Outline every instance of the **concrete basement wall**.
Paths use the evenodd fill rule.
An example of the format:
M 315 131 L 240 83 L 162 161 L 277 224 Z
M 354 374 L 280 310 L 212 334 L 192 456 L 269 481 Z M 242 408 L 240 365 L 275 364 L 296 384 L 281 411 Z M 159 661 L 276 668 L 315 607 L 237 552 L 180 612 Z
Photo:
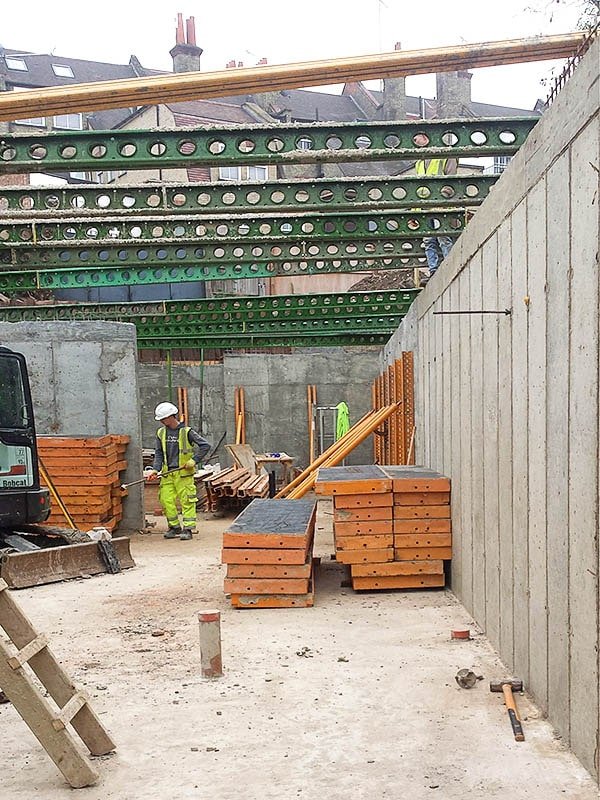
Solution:
M 105 434 L 127 434 L 131 440 L 127 450 L 128 469 L 125 474 L 126 481 L 137 480 L 141 474 L 141 432 L 139 422 L 139 403 L 136 372 L 136 345 L 135 326 L 130 324 L 95 322 L 24 322 L 20 323 L 0 323 L 0 344 L 26 356 L 38 434 L 101 436 Z M 141 489 L 133 486 L 124 502 L 123 531 L 143 527 L 144 520 Z
M 224 443 L 235 442 L 234 405 L 234 387 L 243 386 L 245 391 L 247 442 L 258 452 L 284 451 L 296 458 L 296 465 L 304 466 L 308 463 L 307 384 L 316 384 L 318 405 L 335 405 L 343 400 L 349 405 L 351 425 L 371 408 L 371 383 L 379 372 L 378 348 L 333 348 L 319 351 L 297 350 L 290 354 L 266 354 L 226 355 L 222 365 L 209 365 L 204 367 L 204 408 L 202 433 L 215 446 L 224 431 L 228 432 Z M 166 365 L 139 364 L 140 388 L 144 447 L 154 447 L 156 428 L 152 412 L 157 403 L 168 398 L 168 377 Z M 198 427 L 200 416 L 200 366 L 172 365 L 173 401 L 177 400 L 176 387 L 187 387 L 191 424 Z M 373 463 L 373 442 L 369 439 L 349 456 L 347 463 Z M 221 464 L 229 464 L 228 455 L 223 447 L 219 452 Z
M 599 777 L 599 549 L 598 545 L 599 293 L 599 167 L 600 44 L 597 40 L 548 112 L 543 117 L 386 348 L 381 363 L 388 363 L 403 349 L 415 350 L 417 461 L 450 475 L 453 482 L 453 544 L 452 588 L 490 638 L 515 676 L 524 679 L 527 689 L 586 768 Z M 512 308 L 512 315 L 434 315 L 434 311 Z

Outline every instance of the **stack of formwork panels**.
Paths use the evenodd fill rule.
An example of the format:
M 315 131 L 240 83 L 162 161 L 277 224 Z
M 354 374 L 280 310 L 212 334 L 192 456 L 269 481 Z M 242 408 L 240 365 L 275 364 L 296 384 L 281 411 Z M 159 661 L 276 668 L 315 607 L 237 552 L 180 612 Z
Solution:
M 223 535 L 222 562 L 227 565 L 227 574 L 224 584 L 224 591 L 231 596 L 232 607 L 239 608 L 309 607 L 313 605 L 312 553 L 314 537 L 316 510 L 316 501 L 303 499 L 296 500 L 256 498 L 238 516 Z
M 122 505 L 121 474 L 127 467 L 125 452 L 129 439 L 128 435 L 108 435 L 97 437 L 37 436 L 39 457 L 64 504 L 78 527 L 84 531 L 98 525 L 114 531 L 122 517 Z M 46 524 L 64 526 L 67 522 L 57 503 L 51 500 L 52 512 Z
M 451 559 L 450 483 L 448 478 L 424 467 L 381 466 L 369 465 L 353 467 L 337 467 L 320 470 L 315 488 L 317 493 L 334 496 L 334 536 L 337 561 L 350 565 L 353 589 L 427 588 L 445 586 L 444 561 Z

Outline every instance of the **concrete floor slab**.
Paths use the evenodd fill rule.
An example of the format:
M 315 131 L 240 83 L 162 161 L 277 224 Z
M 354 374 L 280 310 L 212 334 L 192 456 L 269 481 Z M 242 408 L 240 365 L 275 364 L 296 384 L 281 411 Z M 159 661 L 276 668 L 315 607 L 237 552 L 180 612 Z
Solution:
M 132 547 L 138 567 L 116 576 L 107 575 L 19 591 L 17 597 L 40 631 L 49 633 L 52 647 L 78 684 L 83 684 L 118 745 L 116 754 L 97 760 L 102 782 L 77 794 L 87 800 L 183 800 L 189 798 L 264 800 L 329 800 L 397 798 L 455 800 L 486 798 L 596 800 L 599 789 L 525 697 L 519 699 L 527 741 L 514 743 L 501 696 L 489 694 L 489 682 L 507 674 L 483 635 L 466 642 L 450 641 L 451 628 L 473 627 L 470 617 L 449 591 L 358 593 L 340 586 L 344 568 L 329 559 L 332 546 L 327 502 L 322 502 L 316 551 L 323 556 L 314 609 L 232 610 L 223 594 L 220 537 L 230 519 L 202 523 L 202 536 L 191 542 L 166 541 L 159 535 L 136 536 Z M 17 800 L 73 798 L 73 794 L 10 705 L 0 706 L 2 795 Z M 217 681 L 201 680 L 197 612 L 207 608 L 221 608 L 225 676 Z M 463 666 L 485 676 L 470 692 L 457 687 L 453 675 Z

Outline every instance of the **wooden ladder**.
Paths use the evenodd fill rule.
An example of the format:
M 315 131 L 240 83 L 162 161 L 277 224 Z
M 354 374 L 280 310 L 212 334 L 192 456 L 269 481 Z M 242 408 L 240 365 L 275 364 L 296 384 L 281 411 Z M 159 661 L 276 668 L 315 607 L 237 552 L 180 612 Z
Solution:
M 66 725 L 71 724 L 92 755 L 104 755 L 114 750 L 116 746 L 92 710 L 85 694 L 77 690 L 48 647 L 47 636 L 37 634 L 32 624 L 11 595 L 5 581 L 0 578 L 0 626 L 18 651 L 0 637 L 0 687 L 72 787 L 81 788 L 93 784 L 99 777 L 89 760 L 82 752 Z M 58 708 L 43 696 L 34 679 L 35 675 Z

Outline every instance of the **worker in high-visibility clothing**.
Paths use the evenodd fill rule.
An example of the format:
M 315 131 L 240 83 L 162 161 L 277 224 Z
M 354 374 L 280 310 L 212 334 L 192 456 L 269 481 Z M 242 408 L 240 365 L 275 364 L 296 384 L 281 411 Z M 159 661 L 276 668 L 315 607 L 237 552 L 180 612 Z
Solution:
M 427 236 L 422 239 L 429 269 L 429 279 L 436 272 L 440 264 L 450 251 L 454 240 L 445 234 L 438 236 Z M 417 160 L 415 167 L 417 176 L 425 177 L 457 174 L 458 159 L 454 158 L 433 158 Z M 419 146 L 424 146 L 425 143 L 420 144 L 415 136 L 415 143 Z
M 196 525 L 196 506 L 197 500 L 194 476 L 197 467 L 210 450 L 210 445 L 202 436 L 178 419 L 178 409 L 173 403 L 163 402 L 155 408 L 155 419 L 163 424 L 157 433 L 154 462 L 152 468 L 145 476 L 150 480 L 160 479 L 159 499 L 169 527 L 163 538 L 188 540 L 192 539 L 192 532 Z M 181 508 L 182 524 L 180 525 L 177 501 Z M 198 454 L 193 455 L 195 446 Z

